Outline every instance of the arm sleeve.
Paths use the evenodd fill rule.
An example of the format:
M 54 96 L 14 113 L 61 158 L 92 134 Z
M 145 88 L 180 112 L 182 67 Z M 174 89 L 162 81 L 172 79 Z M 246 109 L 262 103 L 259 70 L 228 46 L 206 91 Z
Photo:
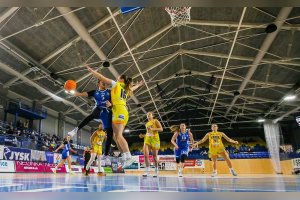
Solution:
M 88 96 L 88 97 L 92 97 L 94 95 L 95 91 L 96 90 L 94 90 L 87 92 Z
M 112 79 L 111 86 L 112 84 L 112 88 L 114 88 L 115 87 L 117 82 L 113 80 Z

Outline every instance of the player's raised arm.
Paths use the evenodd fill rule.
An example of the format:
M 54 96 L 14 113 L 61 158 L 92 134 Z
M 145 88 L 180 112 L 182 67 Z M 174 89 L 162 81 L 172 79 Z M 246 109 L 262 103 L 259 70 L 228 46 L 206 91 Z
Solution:
M 107 84 L 110 84 L 110 86 L 113 82 L 114 81 L 104 76 L 98 72 L 92 69 L 89 65 L 86 64 L 84 65 L 93 75 L 94 76 L 103 82 Z
M 231 143 L 238 144 L 238 141 L 233 140 L 226 135 L 226 134 L 222 132 L 222 136 L 229 142 Z

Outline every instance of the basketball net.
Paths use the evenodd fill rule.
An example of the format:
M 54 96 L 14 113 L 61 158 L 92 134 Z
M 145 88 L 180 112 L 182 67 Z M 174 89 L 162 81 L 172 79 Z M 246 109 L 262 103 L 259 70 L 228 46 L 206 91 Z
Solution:
M 171 18 L 171 22 L 174 27 L 178 27 L 179 26 L 184 25 L 188 22 L 190 21 L 190 13 L 191 7 L 166 7 L 165 10 L 167 11 Z

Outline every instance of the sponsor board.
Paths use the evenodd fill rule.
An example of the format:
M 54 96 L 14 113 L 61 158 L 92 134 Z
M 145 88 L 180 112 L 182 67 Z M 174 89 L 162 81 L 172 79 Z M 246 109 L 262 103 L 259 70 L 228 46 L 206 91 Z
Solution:
M 300 158 L 294 158 L 296 159 L 292 159 L 293 167 L 293 169 L 300 169 Z
M 10 147 L 4 146 L 3 155 L 3 159 L 7 160 L 24 161 L 30 161 L 31 159 L 31 150 L 27 149 L 23 149 L 12 147 Z
M 174 155 L 159 155 L 158 158 L 159 162 L 175 162 L 176 160 Z
M 82 171 L 82 166 L 78 165 L 71 165 L 71 170 L 76 173 L 81 173 Z M 65 165 L 66 172 L 69 172 L 69 168 L 68 165 Z
M 184 165 L 184 167 L 191 168 L 195 167 L 195 162 L 197 161 L 193 160 L 185 160 Z
M 19 172 L 23 173 L 21 172 L 36 173 L 41 173 L 45 172 L 45 167 L 44 163 L 38 162 L 16 161 L 15 162 L 16 172 Z
M 45 163 L 44 166 L 45 164 L 45 171 L 46 173 L 51 172 L 52 174 L 54 167 L 55 169 L 56 164 Z M 65 165 L 64 165 L 60 167 L 55 171 L 58 173 L 66 173 L 66 169 Z
M 15 172 L 15 163 L 14 161 L 0 160 L 0 172 Z
M 144 155 L 139 155 L 138 158 L 138 162 L 140 163 L 144 163 L 145 162 Z M 153 157 L 152 155 L 149 155 L 149 159 L 150 163 L 153 163 L 154 162 Z M 133 156 L 136 157 L 138 156 Z
M 31 157 L 30 161 L 37 162 L 45 162 L 47 161 L 45 152 L 43 151 L 31 150 Z
M 51 152 L 45 152 L 47 163 L 49 163 L 53 164 L 54 162 L 54 154 Z
M 196 159 L 195 162 L 195 168 L 200 168 L 204 169 L 205 168 L 205 164 L 204 160 L 198 159 Z
M 176 162 L 159 162 L 159 170 L 166 171 L 173 171 L 177 169 L 177 165 Z
M 3 160 L 4 146 L 2 145 L 0 145 L 0 160 Z

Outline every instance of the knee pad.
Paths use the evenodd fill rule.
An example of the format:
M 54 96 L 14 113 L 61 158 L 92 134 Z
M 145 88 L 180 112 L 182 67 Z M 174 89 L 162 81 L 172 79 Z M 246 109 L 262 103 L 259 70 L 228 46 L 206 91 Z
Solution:
M 184 163 L 187 158 L 187 155 L 186 154 L 182 154 L 180 158 L 181 163 Z
M 176 163 L 180 163 L 180 158 L 178 157 L 176 157 Z

